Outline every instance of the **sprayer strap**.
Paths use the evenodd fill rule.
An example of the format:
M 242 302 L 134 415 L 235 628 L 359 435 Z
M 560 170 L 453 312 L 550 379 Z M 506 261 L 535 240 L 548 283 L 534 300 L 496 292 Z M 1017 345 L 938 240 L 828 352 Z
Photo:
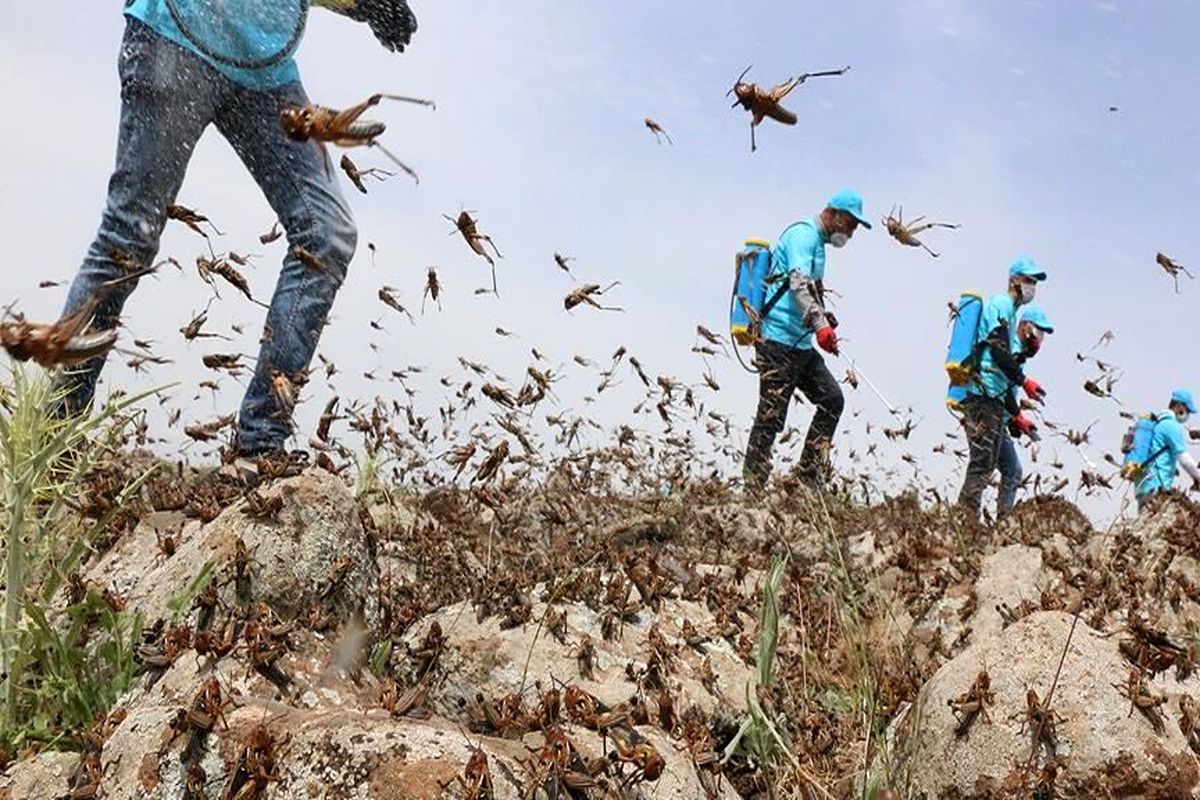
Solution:
M 186 39 L 202 54 L 217 63 L 227 67 L 249 70 L 261 70 L 275 66 L 291 55 L 297 48 L 304 34 L 310 1 L 306 0 L 301 5 L 297 22 L 286 44 L 276 52 L 266 57 L 255 59 L 240 59 L 221 54 L 206 45 L 189 27 L 185 22 L 176 5 L 176 0 L 166 0 L 166 5 L 174 23 Z
M 767 316 L 770 312 L 781 299 L 789 287 L 789 282 L 785 276 L 781 284 L 765 304 L 762 308 L 760 315 L 760 320 L 765 320 Z

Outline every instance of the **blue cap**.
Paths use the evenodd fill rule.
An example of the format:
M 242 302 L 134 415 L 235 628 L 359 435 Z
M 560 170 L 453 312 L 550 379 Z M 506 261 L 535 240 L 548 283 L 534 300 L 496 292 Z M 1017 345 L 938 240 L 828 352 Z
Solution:
M 1047 333 L 1054 333 L 1054 327 L 1042 308 L 1039 305 L 1033 304 L 1023 308 L 1019 316 L 1019 322 L 1027 322 Z
M 858 192 L 852 189 L 843 189 L 834 195 L 827 203 L 827 207 L 849 213 L 862 225 L 867 229 L 871 229 L 872 225 L 865 217 L 863 213 L 863 198 Z
M 1009 272 L 1010 278 L 1021 277 L 1031 278 L 1039 282 L 1047 280 L 1047 275 L 1045 271 L 1029 257 L 1023 256 L 1018 258 L 1010 265 Z
M 1188 409 L 1189 413 L 1200 413 L 1196 405 L 1191 391 L 1184 389 L 1176 389 L 1171 396 L 1171 403 L 1184 405 Z

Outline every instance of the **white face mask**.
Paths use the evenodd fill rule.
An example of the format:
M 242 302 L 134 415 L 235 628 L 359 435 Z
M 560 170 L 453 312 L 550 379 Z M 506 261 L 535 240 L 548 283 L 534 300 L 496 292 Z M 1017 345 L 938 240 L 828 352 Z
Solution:
M 848 234 L 841 232 L 835 232 L 829 235 L 829 243 L 836 248 L 842 248 L 850 240 L 850 236 Z
M 1031 303 L 1036 297 L 1037 287 L 1037 283 L 1020 283 L 1020 294 L 1022 303 L 1025 304 Z

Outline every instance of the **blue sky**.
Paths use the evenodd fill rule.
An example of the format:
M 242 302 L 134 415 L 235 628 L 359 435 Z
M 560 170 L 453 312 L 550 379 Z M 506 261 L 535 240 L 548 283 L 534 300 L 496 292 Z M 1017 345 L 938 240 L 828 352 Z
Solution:
M 1200 385 L 1193 344 L 1198 286 L 1184 280 L 1180 296 L 1153 262 L 1158 249 L 1200 268 L 1200 140 L 1200 57 L 1194 45 L 1200 11 L 1187 3 L 979 3 L 951 2 L 820 4 L 729 2 L 414 4 L 421 26 L 408 52 L 398 56 L 379 49 L 367 28 L 316 10 L 298 57 L 309 96 L 326 105 L 345 106 L 377 90 L 433 97 L 438 110 L 384 105 L 385 144 L 421 173 L 420 187 L 400 178 L 373 186 L 366 198 L 346 187 L 360 226 L 360 249 L 321 347 L 343 370 L 337 389 L 345 396 L 396 395 L 396 383 L 367 382 L 360 373 L 423 364 L 429 376 L 417 401 L 431 411 L 443 398 L 436 377 L 461 374 L 456 356 L 487 362 L 517 385 L 535 345 L 568 377 L 556 388 L 565 407 L 608 425 L 628 420 L 640 393 L 627 370 L 621 387 L 595 397 L 596 375 L 570 362 L 578 352 L 602 364 L 623 343 L 651 370 L 698 386 L 706 365 L 690 351 L 696 323 L 724 330 L 733 254 L 745 236 L 775 237 L 791 220 L 814 213 L 842 185 L 859 188 L 874 219 L 895 205 L 964 227 L 927 236 L 939 259 L 897 245 L 878 226 L 829 256 L 828 281 L 835 290 L 846 350 L 895 405 L 912 406 L 920 424 L 906 446 L 886 443 L 856 467 L 893 486 L 913 475 L 898 456 L 910 449 L 920 461 L 923 484 L 955 491 L 963 466 L 929 451 L 955 424 L 942 407 L 945 303 L 966 288 L 1000 292 L 1010 259 L 1029 253 L 1052 275 L 1038 298 L 1059 327 L 1029 371 L 1050 389 L 1047 417 L 1079 429 L 1099 419 L 1089 457 L 1115 450 L 1123 427 L 1115 403 L 1091 398 L 1080 388 L 1091 373 L 1073 357 L 1110 328 L 1117 338 L 1101 355 L 1125 371 L 1115 392 L 1131 411 L 1160 407 L 1173 384 Z M 0 92 L 15 121 L 0 134 L 8 160 L 0 210 L 8 259 L 1 295 L 35 318 L 55 316 L 67 289 L 37 290 L 44 278 L 69 281 L 96 228 L 112 161 L 119 101 L 115 64 L 123 24 L 118 2 L 9 3 L 0 14 Z M 199 357 L 220 347 L 186 346 L 176 331 L 207 299 L 192 266 L 204 243 L 187 230 L 172 225 L 161 250 L 189 267 L 142 285 L 125 310 L 128 329 L 177 360 L 170 371 L 135 377 L 115 358 L 104 377 L 129 387 L 205 378 Z M 270 295 L 283 247 L 256 242 L 274 216 L 226 143 L 211 129 L 200 144 L 178 201 L 210 215 L 227 233 L 215 247 L 261 253 L 249 277 L 258 297 Z M 751 78 L 770 85 L 800 71 L 852 66 L 846 77 L 810 80 L 784 102 L 801 120 L 793 129 L 765 122 L 751 155 L 747 119 L 722 95 L 751 62 Z M 466 207 L 500 246 L 500 298 L 473 296 L 488 274 L 439 215 Z M 722 391 L 697 390 L 707 404 L 746 428 L 753 415 L 757 383 L 729 360 L 712 364 Z M 580 281 L 622 281 L 609 297 L 625 314 L 563 313 L 562 296 L 573 284 L 552 262 L 555 250 L 572 256 Z M 401 301 L 416 309 L 428 265 L 437 265 L 446 290 L 443 313 L 426 312 L 415 327 L 386 310 L 374 295 L 383 283 L 401 287 Z M 866 448 L 865 422 L 887 420 L 865 387 L 851 394 L 839 456 Z M 213 310 L 213 326 L 244 322 L 249 336 L 224 348 L 252 352 L 262 312 L 227 293 Z M 180 392 L 187 418 L 204 419 L 235 409 L 242 389 L 227 378 L 218 397 Z M 1050 440 L 1043 461 L 1061 456 L 1075 475 L 1081 461 L 1066 442 Z M 641 123 L 649 115 L 667 128 L 676 146 L 659 145 Z M 1087 502 L 1099 519 L 1118 510 L 1115 496 Z M 309 419 L 327 395 L 318 386 L 300 418 Z M 806 426 L 810 410 L 794 405 L 789 422 Z M 384 165 L 374 154 L 358 152 L 359 166 Z M 386 337 L 366 327 L 380 317 Z M 497 324 L 520 338 L 497 337 Z

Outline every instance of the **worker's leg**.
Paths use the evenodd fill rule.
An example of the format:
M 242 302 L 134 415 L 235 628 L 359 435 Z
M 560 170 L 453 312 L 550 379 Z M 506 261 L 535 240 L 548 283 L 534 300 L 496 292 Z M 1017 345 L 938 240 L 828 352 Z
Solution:
M 771 453 L 775 439 L 784 427 L 790 401 L 797 384 L 796 358 L 799 351 L 776 342 L 764 340 L 757 345 L 757 363 L 760 380 L 760 394 L 756 417 L 750 433 L 744 464 L 743 475 L 748 489 L 757 490 L 765 486 L 771 470 Z
M 817 488 L 823 487 L 830 476 L 832 440 L 844 408 L 844 394 L 821 355 L 815 350 L 803 351 L 804 359 L 797 387 L 815 407 L 815 412 L 808 431 L 803 452 L 798 467 L 799 474 L 806 483 Z
M 969 510 L 973 516 L 978 516 L 983 493 L 997 467 L 1004 412 L 1003 405 L 997 400 L 977 396 L 965 401 L 962 406 L 964 428 L 969 442 L 970 456 L 965 479 L 958 500 L 959 505 Z
M 241 453 L 251 454 L 283 446 L 291 431 L 292 408 L 286 396 L 272 390 L 272 380 L 280 376 L 298 385 L 303 382 L 334 300 L 356 248 L 357 232 L 348 206 L 322 149 L 314 141 L 298 142 L 287 138 L 279 121 L 280 111 L 288 105 L 305 105 L 309 102 L 301 84 L 295 83 L 270 91 L 239 90 L 218 112 L 217 125 L 254 176 L 285 229 L 289 246 L 268 312 L 256 368 L 244 397 L 239 421 L 238 444 Z M 316 258 L 316 266 L 306 265 L 294 254 L 299 247 Z
M 194 55 L 163 38 L 137 20 L 128 19 L 118 63 L 122 99 L 115 168 L 109 182 L 107 200 L 99 230 L 71 286 L 63 313 L 68 314 L 84 304 L 101 285 L 133 269 L 148 266 L 157 254 L 167 206 L 175 200 L 196 142 L 212 117 L 224 80 Z M 58 379 L 56 388 L 67 393 L 62 411 L 76 414 L 90 405 L 105 358 L 100 356 Z M 131 281 L 107 293 L 97 308 L 93 322 L 95 329 L 110 329 L 116 325 L 125 302 L 136 285 Z
M 1015 504 L 1017 493 L 1023 477 L 1022 465 L 1013 439 L 1007 431 L 1001 430 L 998 463 L 1001 479 L 997 511 L 997 519 L 1002 518 L 1010 512 Z

